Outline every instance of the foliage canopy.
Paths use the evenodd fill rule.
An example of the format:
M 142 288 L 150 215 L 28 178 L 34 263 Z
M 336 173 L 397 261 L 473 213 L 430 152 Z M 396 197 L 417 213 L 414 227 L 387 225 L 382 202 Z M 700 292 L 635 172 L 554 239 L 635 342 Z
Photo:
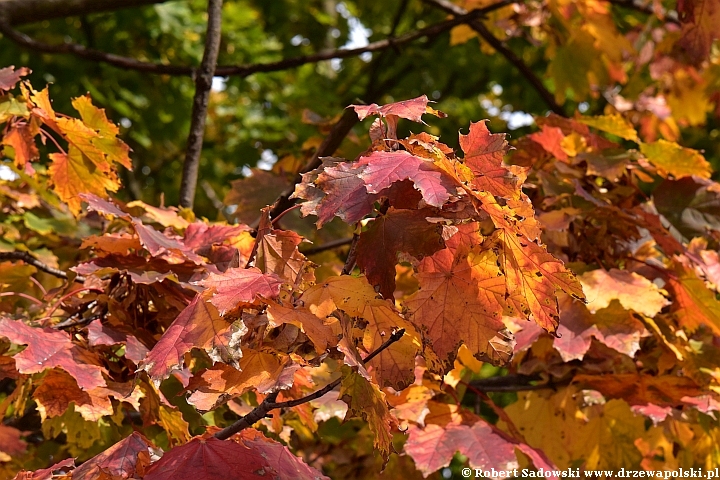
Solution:
M 221 29 L 213 30 L 213 0 L 205 34 L 205 2 L 137 2 L 146 8 L 83 15 L 25 25 L 13 0 L 0 1 L 2 49 L 0 74 L 2 140 L 0 242 L 0 475 L 8 478 L 137 479 L 204 478 L 421 478 L 471 468 L 650 470 L 720 467 L 720 185 L 713 180 L 718 158 L 720 4 L 715 0 L 641 3 L 588 0 L 577 2 L 318 1 L 224 2 Z M 198 129 L 203 140 L 198 203 L 177 207 L 185 135 Z M 209 61 L 212 39 L 220 41 L 218 67 Z M 360 33 L 369 36 L 367 47 L 346 44 Z M 209 91 L 213 71 L 227 79 Z M 202 100 L 210 97 L 204 136 Z M 86 44 L 61 42 L 68 35 Z M 534 125 L 520 126 L 530 112 Z

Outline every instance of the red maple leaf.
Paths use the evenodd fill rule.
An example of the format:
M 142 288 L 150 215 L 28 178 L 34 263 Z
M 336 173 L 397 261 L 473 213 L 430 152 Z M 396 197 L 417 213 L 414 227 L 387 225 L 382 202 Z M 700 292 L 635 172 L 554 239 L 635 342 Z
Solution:
M 222 441 L 215 438 L 195 438 L 186 444 L 172 449 L 149 468 L 143 480 L 175 480 L 179 478 L 192 478 L 196 480 L 212 480 L 216 479 L 239 480 L 287 479 L 302 480 L 317 480 L 327 478 L 295 456 L 284 446 L 276 442 L 261 439 L 246 430 L 239 435 L 238 441 Z
M 107 385 L 102 375 L 103 370 L 100 366 L 83 363 L 77 359 L 86 357 L 80 347 L 73 344 L 70 337 L 66 332 L 54 330 L 49 328 L 36 328 L 30 327 L 21 321 L 15 321 L 4 318 L 0 320 L 0 336 L 7 337 L 12 343 L 29 346 L 14 356 L 17 369 L 20 373 L 28 374 L 37 373 L 53 367 L 60 367 L 74 377 L 80 387 L 85 390 Z

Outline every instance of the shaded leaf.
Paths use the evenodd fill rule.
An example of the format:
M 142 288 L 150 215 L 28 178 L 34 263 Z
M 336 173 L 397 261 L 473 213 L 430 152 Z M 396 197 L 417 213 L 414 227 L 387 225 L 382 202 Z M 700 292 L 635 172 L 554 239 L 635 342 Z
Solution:
M 391 207 L 386 214 L 376 217 L 369 225 L 368 229 L 362 232 L 357 247 L 357 264 L 366 276 L 371 284 L 379 286 L 380 293 L 387 299 L 392 299 L 395 288 L 395 266 L 398 261 L 398 253 L 408 254 L 419 259 L 434 253 L 444 246 L 444 242 L 441 236 L 441 226 L 437 224 L 431 224 L 426 219 L 433 212 L 420 210 L 399 210 Z
M 238 441 L 222 441 L 210 436 L 210 438 L 195 438 L 186 444 L 172 449 L 150 467 L 145 475 L 144 480 L 168 480 L 191 476 L 198 480 L 208 480 L 220 478 L 231 480 L 267 479 L 280 480 L 288 478 L 306 480 L 326 478 L 293 455 L 283 445 L 273 442 L 241 437 Z

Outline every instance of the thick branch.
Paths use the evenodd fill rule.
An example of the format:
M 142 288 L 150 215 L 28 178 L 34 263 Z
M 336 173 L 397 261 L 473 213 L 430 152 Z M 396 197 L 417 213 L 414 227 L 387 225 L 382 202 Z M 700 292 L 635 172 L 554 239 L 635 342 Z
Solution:
M 342 378 L 338 378 L 321 389 L 302 398 L 283 402 L 275 402 L 279 392 L 274 392 L 270 394 L 254 409 L 249 413 L 231 425 L 213 435 L 219 439 L 224 440 L 244 429 L 249 427 L 258 421 L 266 417 L 269 411 L 276 409 L 293 407 L 321 397 L 335 388 L 341 383 Z M 364 363 L 368 362 L 378 355 L 392 344 L 400 340 L 405 332 L 404 328 L 395 332 L 373 352 L 364 359 Z
M 562 116 L 566 116 L 566 114 L 561 106 L 557 104 L 553 95 L 543 84 L 541 81 L 524 62 L 524 61 L 513 52 L 501 41 L 491 33 L 482 21 L 477 18 L 468 22 L 468 25 L 474 30 L 489 44 L 519 70 L 541 97 L 550 109 L 555 113 Z M 453 15 L 457 16 L 469 14 L 466 10 L 461 7 L 446 0 L 424 0 L 424 1 Z M 516 2 L 505 2 L 508 4 Z
M 501 2 L 482 9 L 474 10 L 466 15 L 456 16 L 449 20 L 394 38 L 389 38 L 371 43 L 366 46 L 352 49 L 325 50 L 314 54 L 295 57 L 274 62 L 229 66 L 218 66 L 215 70 L 216 76 L 236 76 L 245 77 L 257 73 L 280 71 L 312 63 L 316 63 L 328 60 L 355 57 L 364 53 L 381 51 L 391 47 L 397 47 L 424 37 L 434 36 L 461 24 L 466 23 L 498 8 L 498 5 L 504 6 L 507 2 Z M 172 65 L 141 61 L 136 59 L 95 50 L 76 43 L 50 44 L 40 42 L 13 28 L 9 22 L 0 16 L 0 32 L 20 46 L 43 53 L 60 54 L 71 54 L 88 60 L 106 63 L 120 68 L 158 74 L 186 76 L 194 74 L 195 68 L 190 66 Z
M 200 158 L 203 142 L 207 111 L 212 83 L 216 68 L 221 36 L 222 0 L 208 0 L 208 21 L 204 53 L 200 68 L 195 78 L 196 88 L 193 104 L 191 119 L 190 133 L 189 133 L 180 191 L 180 206 L 193 209 L 198 176 Z
M 34 266 L 40 270 L 54 276 L 67 280 L 69 276 L 66 272 L 47 265 L 36 258 L 28 252 L 0 252 L 0 261 L 5 260 L 21 260 L 30 265 Z M 74 281 L 81 283 L 85 282 L 85 277 L 81 276 L 75 276 Z
M 0 0 L 0 15 L 10 24 L 16 26 L 24 24 L 71 16 L 84 15 L 111 11 L 154 4 L 163 3 L 168 0 L 125 0 L 121 1 L 113 0 Z

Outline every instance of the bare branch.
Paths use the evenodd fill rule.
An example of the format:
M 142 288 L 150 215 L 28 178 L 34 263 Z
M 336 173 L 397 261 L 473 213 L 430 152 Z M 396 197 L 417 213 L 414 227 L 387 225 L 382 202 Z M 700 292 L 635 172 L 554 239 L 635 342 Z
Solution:
M 315 399 L 319 398 L 337 387 L 341 382 L 343 378 L 338 378 L 319 390 L 299 399 L 291 400 L 283 402 L 275 402 L 279 392 L 274 392 L 268 395 L 257 407 L 234 423 L 213 435 L 218 439 L 223 440 L 227 439 L 242 430 L 249 427 L 258 421 L 267 416 L 268 412 L 274 409 L 288 408 L 303 404 Z M 392 344 L 400 340 L 405 333 L 405 329 L 399 329 L 391 334 L 391 336 L 374 351 L 365 358 L 363 362 L 367 363 Z
M 217 62 L 221 37 L 222 0 L 208 0 L 208 21 L 204 53 L 200 68 L 195 80 L 196 86 L 192 110 L 190 131 L 187 144 L 186 154 L 183 166 L 183 172 L 180 190 L 180 206 L 193 209 L 198 176 L 200 158 L 203 142 L 209 97 Z
M 353 238 L 348 238 L 344 239 L 340 239 L 328 242 L 327 243 L 310 248 L 301 251 L 302 254 L 307 256 L 312 255 L 344 246 L 352 243 Z
M 497 51 L 519 70 L 541 97 L 550 109 L 555 113 L 562 116 L 567 116 L 562 107 L 556 102 L 553 94 L 545 87 L 541 81 L 524 62 L 524 61 L 513 52 L 501 41 L 491 33 L 482 21 L 477 18 L 468 22 L 468 25 L 474 30 Z M 466 10 L 461 7 L 446 0 L 422 0 L 453 15 L 459 16 L 469 14 Z M 516 2 L 505 2 L 507 4 Z
M 113 0 L 0 0 L 0 17 L 4 17 L 5 21 L 14 26 L 65 17 L 113 11 L 122 9 L 162 3 L 168 0 L 125 0 L 121 1 Z
M 36 258 L 31 254 L 27 252 L 19 252 L 0 252 L 0 261 L 5 260 L 21 260 L 28 264 L 32 265 L 42 271 L 54 276 L 67 280 L 69 277 L 67 273 L 63 271 L 47 265 Z M 85 277 L 79 275 L 74 278 L 74 281 L 81 283 L 85 282 Z
M 504 376 L 493 377 L 471 381 L 467 384 L 474 390 L 482 392 L 510 392 L 549 389 L 554 389 L 558 387 L 568 385 L 570 381 L 555 382 L 551 381 L 542 382 L 542 378 L 538 375 L 509 374 Z

